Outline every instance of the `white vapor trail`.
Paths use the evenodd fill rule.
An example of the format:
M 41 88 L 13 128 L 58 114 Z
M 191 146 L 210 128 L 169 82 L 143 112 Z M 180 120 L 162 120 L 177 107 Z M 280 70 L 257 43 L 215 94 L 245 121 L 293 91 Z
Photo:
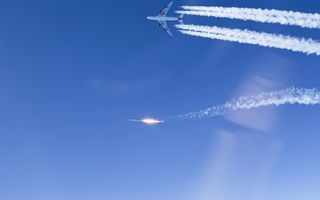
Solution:
M 264 9 L 241 8 L 231 7 L 219 7 L 197 6 L 183 6 L 181 7 L 186 10 L 179 11 L 175 11 L 180 14 L 203 16 L 222 18 L 238 19 L 243 20 L 249 20 L 258 22 L 269 23 L 277 23 L 283 25 L 288 25 L 299 26 L 305 28 L 309 28 L 320 29 L 320 14 L 316 13 L 312 14 L 313 13 L 305 13 L 289 11 L 285 11 L 270 9 L 272 10 Z
M 207 108 L 196 112 L 192 112 L 180 115 L 175 116 L 175 118 L 184 119 L 191 119 L 209 117 L 221 116 L 225 114 L 229 111 L 245 110 L 249 110 L 254 108 L 258 108 L 272 105 L 277 106 L 288 104 L 292 104 L 313 105 L 320 104 L 320 90 L 313 88 L 314 89 L 299 88 L 292 86 L 285 89 L 276 91 L 270 92 L 261 93 L 255 96 L 248 96 L 242 97 L 229 101 L 224 104 Z
M 248 30 L 232 29 L 213 26 L 212 27 L 208 26 L 190 25 L 181 24 L 177 24 L 176 27 L 184 34 L 201 37 L 229 41 L 258 45 L 266 47 L 271 47 L 275 48 L 291 50 L 291 51 L 300 52 L 308 54 L 313 54 L 320 55 L 320 42 L 315 40 L 295 37 L 277 34 L 273 34 L 262 32 L 257 32 Z

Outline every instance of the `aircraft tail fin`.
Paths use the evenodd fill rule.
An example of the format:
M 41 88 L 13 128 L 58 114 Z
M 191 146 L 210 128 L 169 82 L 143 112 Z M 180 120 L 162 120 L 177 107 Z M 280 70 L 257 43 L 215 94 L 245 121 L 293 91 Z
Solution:
M 182 14 L 179 16 L 179 20 L 178 20 L 180 24 L 184 24 L 183 18 L 184 20 L 184 14 Z

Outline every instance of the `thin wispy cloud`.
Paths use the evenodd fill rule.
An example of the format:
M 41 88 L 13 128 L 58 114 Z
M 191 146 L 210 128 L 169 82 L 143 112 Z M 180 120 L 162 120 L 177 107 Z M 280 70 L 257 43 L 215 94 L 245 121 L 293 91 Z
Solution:
M 297 52 L 301 52 L 307 54 L 313 54 L 320 55 L 320 42 L 312 39 L 308 39 L 289 36 L 277 34 L 272 34 L 263 32 L 259 32 L 247 30 L 225 28 L 221 27 L 213 26 L 187 25 L 183 24 L 177 24 L 176 26 L 181 33 L 188 35 L 207 38 L 228 41 L 258 45 L 260 46 L 276 48 L 289 50 Z
M 221 116 L 225 114 L 229 111 L 248 110 L 256 108 L 264 107 L 269 106 L 278 106 L 288 104 L 313 105 L 320 104 L 320 90 L 313 88 L 314 89 L 299 88 L 292 86 L 285 89 L 271 92 L 264 92 L 257 95 L 240 97 L 227 102 L 225 104 L 214 106 L 198 111 L 175 116 L 175 118 L 184 119 L 194 119 L 199 118 L 210 117 Z
M 238 19 L 247 21 L 247 20 L 265 23 L 275 23 L 285 25 L 299 26 L 303 28 L 318 29 L 320 28 L 320 14 L 316 13 L 306 13 L 290 11 L 285 11 L 270 9 L 272 10 L 266 9 L 240 8 L 234 7 L 222 7 L 200 6 L 182 6 L 183 10 L 175 11 L 180 14 L 191 15 L 212 17 L 221 18 Z

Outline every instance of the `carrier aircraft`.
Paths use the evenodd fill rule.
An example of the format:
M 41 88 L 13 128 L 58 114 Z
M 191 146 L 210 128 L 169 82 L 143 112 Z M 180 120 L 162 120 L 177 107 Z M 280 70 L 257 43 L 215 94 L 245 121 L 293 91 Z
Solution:
M 178 17 L 171 17 L 167 16 L 168 11 L 169 11 L 173 4 L 173 1 L 171 1 L 167 6 L 166 5 L 162 11 L 161 10 L 158 16 L 151 16 L 147 17 L 147 19 L 155 21 L 157 21 L 162 28 L 171 36 L 173 35 L 171 31 L 170 30 L 167 25 L 167 21 L 177 21 L 182 24 L 183 24 L 183 14 Z

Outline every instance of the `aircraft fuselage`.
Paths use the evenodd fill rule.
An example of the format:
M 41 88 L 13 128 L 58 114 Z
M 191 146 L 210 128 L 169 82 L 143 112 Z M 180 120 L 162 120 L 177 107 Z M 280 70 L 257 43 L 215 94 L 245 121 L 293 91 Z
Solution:
M 177 21 L 181 19 L 177 17 L 158 16 L 150 16 L 148 17 L 147 18 L 147 19 L 157 21 Z

